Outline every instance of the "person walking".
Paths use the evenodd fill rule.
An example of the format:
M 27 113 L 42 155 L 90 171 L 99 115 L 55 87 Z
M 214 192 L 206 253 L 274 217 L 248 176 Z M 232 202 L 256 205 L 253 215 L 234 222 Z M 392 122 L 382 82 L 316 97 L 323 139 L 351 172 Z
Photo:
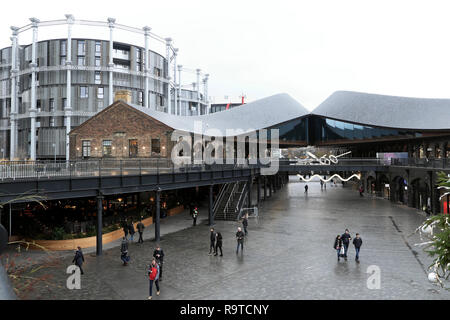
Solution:
M 149 295 L 148 299 L 150 300 L 152 299 L 152 295 L 153 283 L 155 283 L 157 291 L 156 293 L 159 297 L 160 293 L 159 280 L 160 267 L 157 263 L 155 258 L 153 258 L 148 270 L 149 282 Z
M 308 185 L 306 184 L 304 188 L 305 189 L 304 193 L 307 193 L 308 191 Z
M 245 235 L 241 228 L 239 226 L 236 234 L 237 246 L 236 255 L 237 255 L 239 251 L 239 247 L 241 247 L 241 250 L 243 254 L 244 246 L 244 239 Z
M 123 224 L 124 237 L 127 239 L 128 239 L 128 225 L 126 219 L 124 219 Z
M 341 236 L 344 249 L 344 258 L 346 262 L 347 260 L 347 256 L 348 248 L 350 241 L 352 238 L 350 234 L 348 229 L 346 229 L 344 234 Z
M 193 210 L 192 214 L 193 222 L 193 226 L 196 226 L 197 218 L 198 214 L 198 210 L 196 206 Z
M 365 196 L 363 195 L 364 189 L 362 185 L 361 185 L 359 189 L 360 197 L 361 197 Z
M 215 241 L 216 235 L 214 231 L 214 228 L 211 228 L 210 231 L 210 248 L 209 255 L 211 255 L 213 251 L 215 255 L 216 252 L 215 251 Z
M 342 246 L 342 242 L 341 235 L 337 235 L 337 237 L 335 239 L 333 247 L 337 252 L 337 257 L 339 263 L 340 260 L 340 253 Z
M 82 268 L 82 264 L 83 264 L 85 260 L 84 261 L 84 256 L 83 254 L 80 246 L 78 246 L 76 251 L 75 254 L 74 258 L 72 262 L 73 263 L 80 268 L 80 271 L 83 276 L 84 273 Z
M 216 239 L 215 256 L 219 255 L 218 254 L 218 253 L 219 248 L 221 252 L 220 256 L 223 256 L 222 247 L 222 236 L 220 232 L 217 232 L 216 235 Z
M 154 251 L 153 256 L 156 260 L 156 261 L 159 266 L 159 280 L 162 281 L 162 276 L 164 257 L 164 253 L 159 244 L 158 244 L 155 250 Z
M 135 232 L 134 225 L 132 220 L 131 218 L 128 226 L 128 231 L 130 235 L 130 241 L 133 242 L 133 240 Z
M 130 259 L 129 255 L 128 254 L 128 242 L 126 238 L 127 237 L 123 237 L 121 245 L 121 259 L 123 262 L 123 266 L 127 266 Z
M 137 228 L 139 235 L 138 243 L 143 243 L 143 232 L 145 228 L 144 224 L 142 222 L 142 218 L 137 225 Z
M 353 244 L 355 247 L 356 254 L 355 258 L 356 262 L 360 263 L 359 262 L 359 255 L 360 249 L 362 245 L 362 239 L 360 237 L 359 233 L 356 233 L 355 239 L 353 240 Z
M 245 214 L 242 221 L 243 228 L 244 228 L 245 235 L 246 237 L 248 233 L 247 229 L 248 225 L 248 214 Z
M 324 183 L 321 179 L 320 183 L 321 187 L 321 191 L 322 189 L 323 191 Z

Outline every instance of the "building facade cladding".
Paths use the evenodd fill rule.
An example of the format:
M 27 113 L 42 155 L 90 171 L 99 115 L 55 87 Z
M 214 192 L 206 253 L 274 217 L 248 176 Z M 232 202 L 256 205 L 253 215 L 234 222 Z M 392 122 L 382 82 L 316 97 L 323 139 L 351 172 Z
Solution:
M 12 77 L 12 47 L 0 49 L 0 155 L 3 159 L 10 158 L 11 150 L 11 139 L 15 140 L 14 159 L 27 159 L 32 157 L 31 143 L 32 138 L 31 129 L 34 125 L 36 129 L 36 160 L 56 157 L 64 159 L 68 150 L 66 120 L 69 116 L 70 129 L 75 128 L 110 104 L 114 97 L 110 97 L 110 86 L 111 72 L 113 93 L 117 90 L 127 90 L 131 92 L 132 103 L 144 106 L 146 102 L 145 93 L 148 89 L 148 107 L 159 111 L 190 115 L 195 113 L 187 111 L 190 107 L 200 114 L 207 112 L 207 102 L 202 94 L 200 99 L 183 99 L 178 97 L 188 93 L 179 94 L 174 88 L 178 87 L 177 83 L 170 84 L 170 76 L 176 66 L 168 66 L 167 57 L 149 49 L 147 58 L 143 47 L 125 43 L 113 42 L 113 47 L 110 51 L 110 41 L 97 39 L 71 38 L 70 47 L 67 42 L 69 38 L 44 40 L 35 43 L 35 65 L 33 65 L 33 44 L 17 45 L 16 88 L 16 112 L 11 117 Z M 33 113 L 33 74 L 35 74 L 35 111 Z M 16 134 L 11 137 L 11 126 L 14 121 Z M 67 103 L 67 88 L 70 88 L 70 104 Z M 150 62 L 146 76 L 146 59 Z M 71 81 L 67 84 L 68 75 Z M 171 97 L 169 102 L 168 91 Z

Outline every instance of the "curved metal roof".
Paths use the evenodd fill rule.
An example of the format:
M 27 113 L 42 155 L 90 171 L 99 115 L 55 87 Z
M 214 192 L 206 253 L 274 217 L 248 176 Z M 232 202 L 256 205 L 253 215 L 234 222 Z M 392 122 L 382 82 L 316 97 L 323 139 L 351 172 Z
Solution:
M 237 134 L 242 134 L 270 127 L 288 121 L 308 115 L 309 111 L 293 98 L 287 94 L 277 94 L 236 107 L 226 111 L 197 116 L 178 116 L 150 109 L 135 105 L 130 105 L 134 108 L 152 117 L 166 125 L 174 129 L 212 136 L 233 136 L 237 135 L 229 130 L 243 130 Z M 219 130 L 215 133 L 211 133 L 211 129 Z
M 450 99 L 437 99 L 415 98 L 382 95 L 345 91 L 337 91 L 330 96 L 310 113 L 312 114 L 335 119 L 345 121 L 374 126 L 404 129 L 433 130 L 450 130 Z

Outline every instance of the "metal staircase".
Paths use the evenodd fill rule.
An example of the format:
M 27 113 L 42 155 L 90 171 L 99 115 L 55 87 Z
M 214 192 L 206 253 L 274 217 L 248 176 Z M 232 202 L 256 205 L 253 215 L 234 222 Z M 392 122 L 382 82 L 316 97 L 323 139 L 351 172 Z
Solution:
M 229 220 L 233 221 L 236 220 L 239 213 L 248 196 L 247 183 L 246 181 L 239 181 L 241 182 L 231 183 L 225 184 L 220 191 L 215 203 L 213 207 L 214 213 L 214 218 L 217 220 Z

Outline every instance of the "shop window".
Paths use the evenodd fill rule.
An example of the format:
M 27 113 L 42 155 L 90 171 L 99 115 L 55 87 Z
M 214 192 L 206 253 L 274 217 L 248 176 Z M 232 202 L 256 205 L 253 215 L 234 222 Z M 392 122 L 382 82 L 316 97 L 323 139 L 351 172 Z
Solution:
M 103 156 L 112 156 L 112 141 L 110 140 L 103 140 L 102 144 L 103 152 Z
M 152 154 L 155 154 L 159 155 L 161 151 L 160 144 L 160 139 L 158 138 L 156 139 L 151 139 L 151 148 Z
M 82 143 L 82 156 L 85 157 L 90 157 L 91 153 L 91 141 L 87 140 L 83 140 Z

